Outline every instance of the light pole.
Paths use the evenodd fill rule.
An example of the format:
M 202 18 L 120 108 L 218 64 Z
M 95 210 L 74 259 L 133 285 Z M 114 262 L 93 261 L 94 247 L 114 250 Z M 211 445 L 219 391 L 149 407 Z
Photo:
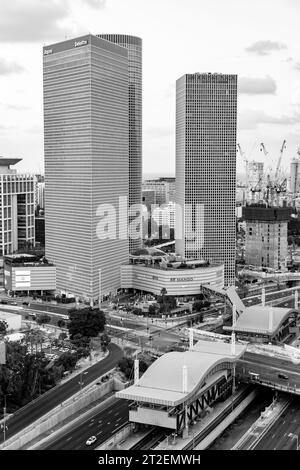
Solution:
M 12 395 L 10 394 L 4 394 L 4 399 L 3 416 L 3 424 L 1 424 L 1 428 L 3 429 L 3 437 L 4 445 L 5 447 L 6 435 L 6 430 L 9 428 L 6 425 L 6 397 Z
M 299 450 L 299 440 L 298 435 L 293 433 L 289 433 L 288 436 L 289 437 L 292 439 L 295 439 L 296 441 L 296 450 Z

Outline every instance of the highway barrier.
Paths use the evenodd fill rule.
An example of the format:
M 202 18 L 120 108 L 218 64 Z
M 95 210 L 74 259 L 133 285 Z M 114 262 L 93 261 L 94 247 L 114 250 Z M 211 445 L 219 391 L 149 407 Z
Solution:
M 75 394 L 70 398 L 56 407 L 32 424 L 7 440 L 5 444 L 0 445 L 0 450 L 15 450 L 23 448 L 26 445 L 30 443 L 39 436 L 48 431 L 67 418 L 71 416 L 83 408 L 107 394 L 113 391 L 115 386 L 117 390 L 122 386 L 120 382 L 116 381 L 112 378 L 101 385 L 96 385 L 96 383 L 100 381 L 102 377 L 108 376 L 113 370 L 104 374 L 93 382 L 88 386 Z

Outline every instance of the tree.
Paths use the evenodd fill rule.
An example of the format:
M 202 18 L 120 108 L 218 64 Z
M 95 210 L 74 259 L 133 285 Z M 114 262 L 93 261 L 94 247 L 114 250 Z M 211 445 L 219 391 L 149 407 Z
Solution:
M 41 325 L 43 324 L 50 323 L 51 321 L 51 317 L 47 314 L 41 314 L 36 317 L 36 322 Z
M 128 357 L 124 357 L 118 362 L 118 366 L 121 372 L 125 375 L 128 380 L 132 379 L 134 374 L 134 360 Z M 139 364 L 139 370 L 140 374 L 142 374 L 147 370 L 148 366 L 146 362 L 140 359 Z
M 7 333 L 8 325 L 6 321 L 2 321 L 1 319 L 0 324 L 0 339 L 1 337 L 1 336 L 5 336 Z
M 59 319 L 57 323 L 57 326 L 61 328 L 63 328 L 66 324 L 64 320 L 60 319 Z
M 101 336 L 100 338 L 102 351 L 106 351 L 109 344 L 111 340 L 109 336 L 108 336 L 106 332 L 104 332 Z
M 105 328 L 106 320 L 104 312 L 95 309 L 89 308 L 85 308 L 80 310 L 76 310 L 74 309 L 70 311 L 70 321 L 68 325 L 68 328 L 71 340 L 73 340 L 77 335 L 81 335 L 83 337 L 89 338 L 98 336 L 98 334 L 103 332 Z
M 58 367 L 62 365 L 65 371 L 69 370 L 73 370 L 75 368 L 77 361 L 77 354 L 75 354 L 70 352 L 66 352 L 62 354 L 55 360 L 55 361 L 54 365 Z

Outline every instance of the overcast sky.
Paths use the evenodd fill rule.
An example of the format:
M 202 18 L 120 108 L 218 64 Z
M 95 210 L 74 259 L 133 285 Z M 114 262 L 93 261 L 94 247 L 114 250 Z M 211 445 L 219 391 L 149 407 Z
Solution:
M 263 154 L 259 150 L 259 143 L 263 141 L 274 161 L 277 160 L 283 139 L 287 139 L 287 146 L 284 156 L 284 166 L 288 168 L 290 159 L 295 156 L 300 145 L 300 0 L 40 0 L 0 0 L 0 155 L 23 157 L 24 161 L 17 166 L 21 170 L 43 172 L 42 50 L 43 45 L 89 33 L 120 33 L 140 36 L 143 40 L 143 172 L 170 174 L 175 173 L 175 80 L 185 73 L 204 72 L 237 73 L 239 77 L 238 120 L 238 141 L 250 159 L 263 160 Z M 243 163 L 238 155 L 238 172 L 243 171 Z

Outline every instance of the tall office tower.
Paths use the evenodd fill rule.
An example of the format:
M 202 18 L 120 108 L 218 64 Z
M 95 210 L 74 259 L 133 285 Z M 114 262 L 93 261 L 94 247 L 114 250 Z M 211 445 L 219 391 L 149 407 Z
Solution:
M 129 207 L 135 204 L 142 205 L 142 39 L 134 36 L 117 34 L 102 34 L 96 36 L 124 47 L 128 50 L 129 82 L 129 202 Z M 134 237 L 134 227 L 133 230 L 133 236 L 129 238 L 129 250 L 132 252 L 141 247 L 142 239 Z M 132 220 L 137 219 L 138 213 L 135 217 L 134 213 L 131 217 L 129 214 L 129 225 Z
M 290 167 L 290 191 L 294 194 L 299 193 L 300 191 L 300 147 L 298 150 L 298 158 L 294 158 L 291 160 Z
M 236 238 L 235 225 L 236 171 L 237 75 L 209 74 L 196 73 L 183 75 L 176 83 L 176 201 L 178 205 L 176 215 L 176 251 L 187 258 L 204 258 L 214 263 L 225 264 L 225 284 L 229 285 L 234 284 L 235 276 L 235 242 Z
M 8 158 L 0 157 L 0 253 L 0 257 L 13 253 L 35 243 L 34 199 L 35 176 L 30 174 L 18 174 L 16 170 L 9 168 L 22 160 L 21 158 Z
M 89 34 L 81 37 L 44 47 L 43 52 L 44 96 L 45 171 L 46 257 L 57 265 L 57 289 L 88 300 L 93 304 L 100 298 L 116 291 L 120 286 L 120 265 L 128 260 L 127 214 L 122 202 L 128 195 L 128 51 L 124 48 Z

